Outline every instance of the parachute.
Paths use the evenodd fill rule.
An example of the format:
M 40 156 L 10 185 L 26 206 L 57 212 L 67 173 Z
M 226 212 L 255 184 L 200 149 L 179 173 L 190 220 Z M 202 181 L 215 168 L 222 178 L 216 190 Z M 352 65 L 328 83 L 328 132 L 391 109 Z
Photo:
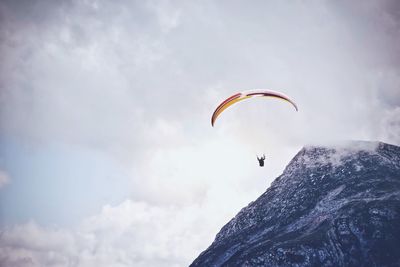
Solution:
M 274 91 L 270 90 L 264 90 L 258 89 L 260 90 L 253 90 L 241 92 L 233 95 L 228 98 L 221 103 L 216 109 L 213 114 L 211 120 L 211 124 L 213 128 L 215 123 L 215 122 L 219 115 L 225 110 L 232 105 L 240 101 L 254 97 L 272 97 L 280 99 L 288 102 L 293 105 L 296 111 L 298 111 L 297 105 L 287 96 L 279 92 Z

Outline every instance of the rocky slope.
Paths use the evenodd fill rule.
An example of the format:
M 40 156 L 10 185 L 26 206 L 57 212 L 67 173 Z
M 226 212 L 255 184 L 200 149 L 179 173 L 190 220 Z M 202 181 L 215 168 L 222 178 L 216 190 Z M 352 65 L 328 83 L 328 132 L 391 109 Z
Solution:
M 190 266 L 400 266 L 400 147 L 378 142 L 350 142 L 345 145 L 330 147 L 305 147 L 296 155 L 283 172 L 259 198 L 240 211 L 217 235 L 215 241 Z

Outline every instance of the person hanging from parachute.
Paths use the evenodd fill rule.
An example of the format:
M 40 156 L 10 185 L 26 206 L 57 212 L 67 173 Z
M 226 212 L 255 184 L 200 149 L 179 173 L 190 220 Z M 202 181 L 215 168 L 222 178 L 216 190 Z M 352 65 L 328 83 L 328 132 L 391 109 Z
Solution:
M 249 99 L 255 97 L 271 97 L 283 100 L 290 103 L 294 107 L 297 112 L 298 110 L 297 105 L 287 96 L 279 92 L 273 91 L 271 90 L 260 89 L 256 90 L 253 90 L 241 92 L 235 94 L 229 97 L 222 102 L 215 110 L 212 115 L 211 120 L 211 124 L 213 128 L 216 120 L 223 111 L 234 104 L 243 100 Z M 257 157 L 260 167 L 264 167 L 265 153 L 261 158 Z
M 259 162 L 259 166 L 262 167 L 264 166 L 264 161 L 266 158 L 264 153 L 262 157 L 258 157 L 257 155 L 257 159 Z

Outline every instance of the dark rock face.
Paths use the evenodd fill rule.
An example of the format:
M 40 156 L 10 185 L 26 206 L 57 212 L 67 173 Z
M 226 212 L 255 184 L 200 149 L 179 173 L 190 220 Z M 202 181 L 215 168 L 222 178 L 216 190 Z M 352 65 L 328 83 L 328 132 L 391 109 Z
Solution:
M 307 147 L 302 149 L 288 165 L 281 176 L 276 179 L 263 195 L 243 209 L 227 224 L 221 229 L 212 245 L 195 260 L 191 266 L 368 266 L 400 266 L 400 147 L 378 142 L 351 142 L 344 146 L 334 147 Z

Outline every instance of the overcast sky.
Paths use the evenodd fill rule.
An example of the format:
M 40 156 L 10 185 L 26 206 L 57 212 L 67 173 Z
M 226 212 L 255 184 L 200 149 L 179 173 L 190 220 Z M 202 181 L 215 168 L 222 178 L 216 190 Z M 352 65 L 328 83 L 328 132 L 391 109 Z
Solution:
M 108 1 L 85 0 L 63 1 L 1 0 L 0 8 L 0 266 L 187 266 L 212 242 L 218 230 L 241 209 L 263 193 L 302 146 L 309 144 L 326 144 L 343 140 L 378 140 L 400 146 L 400 6 L 397 0 L 335 1 Z M 236 92 L 256 88 L 272 89 L 289 95 L 299 106 L 298 113 L 286 102 L 269 99 L 243 102 L 229 109 L 219 117 L 214 128 L 210 124 L 212 112 L 221 101 Z M 266 166 L 260 169 L 255 156 L 263 153 L 267 155 Z

